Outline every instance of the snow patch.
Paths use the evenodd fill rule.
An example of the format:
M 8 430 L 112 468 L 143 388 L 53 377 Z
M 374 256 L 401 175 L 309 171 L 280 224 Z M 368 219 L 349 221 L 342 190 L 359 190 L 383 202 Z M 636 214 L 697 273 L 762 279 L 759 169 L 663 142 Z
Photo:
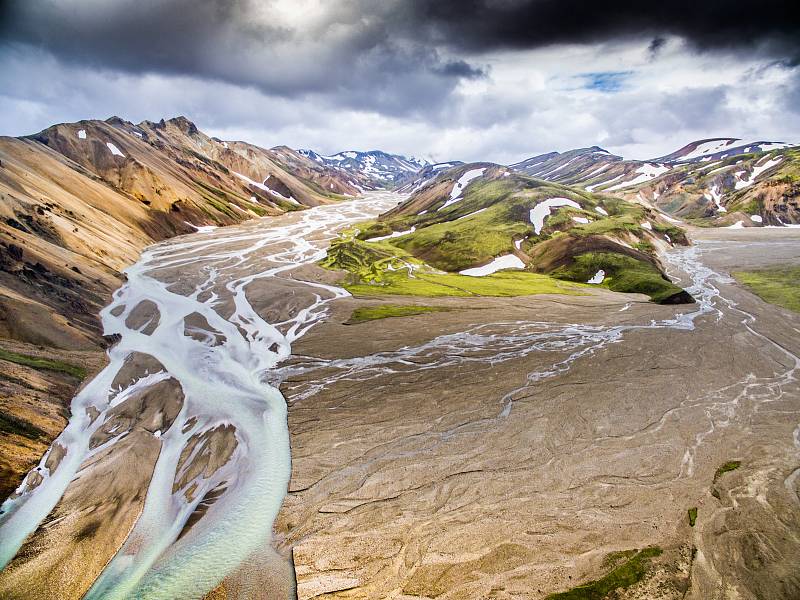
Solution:
M 605 278 L 605 271 L 601 269 L 596 272 L 596 274 L 586 282 L 589 284 L 599 284 L 603 282 Z
M 486 168 L 479 168 L 470 170 L 463 174 L 455 184 L 450 194 L 450 199 L 438 210 L 440 210 L 460 200 L 461 199 L 461 195 L 470 182 L 477 178 L 482 176 Z
M 758 176 L 777 165 L 783 160 L 783 156 L 779 155 L 773 159 L 770 159 L 760 165 L 756 164 L 753 169 L 749 179 L 740 178 L 744 171 L 740 171 L 735 174 L 737 179 L 735 186 L 736 191 L 737 190 L 743 189 L 753 184 Z
M 670 167 L 669 166 L 650 163 L 645 163 L 634 172 L 639 174 L 638 176 L 631 180 L 624 182 L 618 184 L 605 190 L 609 192 L 621 189 L 643 183 L 651 179 L 659 176 L 669 171 Z
M 188 225 L 192 227 L 199 233 L 206 233 L 214 230 L 218 227 L 213 225 L 198 226 L 191 223 L 187 221 L 183 221 Z
M 714 185 L 705 196 L 707 198 L 713 200 L 717 208 L 718 212 L 727 212 L 727 209 L 721 205 L 721 200 L 723 196 L 720 191 L 718 185 Z
M 494 258 L 489 264 L 479 267 L 472 268 L 460 271 L 460 274 L 470 276 L 482 276 L 489 275 L 503 269 L 516 268 L 524 268 L 525 265 L 521 259 L 512 254 L 509 254 Z
M 596 211 L 596 212 L 604 216 L 608 216 L 610 214 L 603 208 L 598 206 L 593 209 Z
M 77 133 L 79 139 L 85 139 L 87 138 L 86 131 L 82 129 L 78 131 L 78 135 Z
M 389 235 L 372 238 L 365 240 L 368 242 L 372 242 L 399 237 L 410 234 L 416 231 L 416 227 L 412 225 L 411 229 L 405 231 L 399 232 L 394 232 Z
M 576 222 L 582 224 L 587 224 L 589 223 L 589 219 L 584 217 L 577 216 L 573 216 L 572 219 Z
M 110 142 L 107 142 L 106 144 L 110 151 L 111 151 L 112 155 L 116 155 L 125 158 L 125 155 L 119 150 L 117 146 Z
M 269 193 L 277 197 L 290 202 L 299 206 L 299 202 L 291 196 L 287 198 L 278 192 L 265 185 L 266 181 L 270 179 L 270 174 L 264 179 L 264 183 L 259 183 L 240 173 L 231 171 L 232 173 L 249 184 L 253 186 Z
M 565 206 L 569 206 L 574 208 L 581 209 L 581 205 L 571 199 L 560 197 L 546 200 L 536 205 L 530 212 L 530 218 L 531 222 L 534 226 L 534 232 L 538 235 L 543 227 L 544 219 L 551 214 L 551 209 Z
M 480 213 L 484 212 L 488 207 L 487 208 L 483 208 L 463 216 L 457 218 L 456 220 L 459 220 L 467 218 Z
M 755 222 L 760 223 L 764 222 L 763 221 L 763 218 L 759 215 L 750 215 L 750 219 Z

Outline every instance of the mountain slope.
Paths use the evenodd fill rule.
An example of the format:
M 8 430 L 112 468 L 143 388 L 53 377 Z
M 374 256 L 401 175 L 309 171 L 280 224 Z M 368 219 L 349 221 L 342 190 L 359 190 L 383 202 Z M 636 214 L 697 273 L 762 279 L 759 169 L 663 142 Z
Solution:
M 734 226 L 785 225 L 800 224 L 800 212 L 797 205 L 800 194 L 800 147 L 784 143 L 760 141 L 748 142 L 735 138 L 715 138 L 692 142 L 672 153 L 649 161 L 624 160 L 597 147 L 542 155 L 511 165 L 514 169 L 544 180 L 582 187 L 591 192 L 613 193 L 635 201 L 652 203 L 662 210 L 701 225 Z
M 604 286 L 616 291 L 645 293 L 659 303 L 691 302 L 691 297 L 667 279 L 657 258 L 657 250 L 687 241 L 682 231 L 662 219 L 657 212 L 647 207 L 608 196 L 600 196 L 560 185 L 543 182 L 490 163 L 474 163 L 444 170 L 430 183 L 415 193 L 405 202 L 381 216 L 378 221 L 364 226 L 355 236 L 332 246 L 326 266 L 342 268 L 357 276 L 361 281 L 351 282 L 359 293 L 365 293 L 364 283 L 373 285 L 375 294 L 409 286 L 403 278 L 430 278 L 436 270 L 470 276 L 489 276 L 507 268 L 522 269 L 568 281 Z M 473 286 L 467 279 L 462 277 L 463 286 Z M 464 287 L 449 281 L 454 288 Z
M 0 390 L 2 459 L 0 463 L 0 496 L 8 495 L 66 423 L 69 403 L 87 370 L 97 370 L 104 360 L 102 332 L 97 314 L 123 279 L 122 270 L 136 261 L 143 247 L 172 236 L 196 231 L 199 227 L 232 224 L 258 216 L 273 215 L 330 202 L 358 193 L 347 175 L 317 163 L 283 147 L 267 150 L 247 143 L 211 139 L 185 117 L 135 124 L 114 117 L 105 121 L 92 120 L 56 125 L 34 135 L 18 138 L 0 137 Z
M 136 125 L 115 117 L 108 120 L 60 124 L 25 138 L 0 138 L 0 334 L 4 337 L 62 347 L 93 347 L 100 335 L 96 313 L 119 282 L 119 271 L 136 259 L 141 248 L 157 240 L 194 231 L 199 226 L 231 224 L 259 216 L 272 215 L 332 201 L 357 191 L 340 174 L 288 150 L 267 150 L 242 142 L 226 142 L 210 138 L 184 117 L 157 122 L 146 121 Z

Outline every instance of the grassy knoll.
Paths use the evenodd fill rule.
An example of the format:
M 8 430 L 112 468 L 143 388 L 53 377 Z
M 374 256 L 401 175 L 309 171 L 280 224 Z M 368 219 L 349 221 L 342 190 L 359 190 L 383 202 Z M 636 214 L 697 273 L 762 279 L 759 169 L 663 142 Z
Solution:
M 435 312 L 444 312 L 450 310 L 445 307 L 439 307 L 419 305 L 386 305 L 355 308 L 346 324 L 357 324 L 369 321 L 387 318 L 411 316 Z
M 86 378 L 87 371 L 82 367 L 64 362 L 45 358 L 31 356 L 8 351 L 0 349 L 0 360 L 4 360 L 39 370 L 46 370 L 64 373 L 80 379 Z
M 546 293 L 579 293 L 580 289 L 568 283 L 583 284 L 602 268 L 608 274 L 603 286 L 614 291 L 643 293 L 660 303 L 691 301 L 691 297 L 665 278 L 654 264 L 645 260 L 637 260 L 614 250 L 633 245 L 649 256 L 655 254 L 650 232 L 640 226 L 649 217 L 646 208 L 612 196 L 598 195 L 514 174 L 507 177 L 479 179 L 468 187 L 460 200 L 447 206 L 450 188 L 432 198 L 425 211 L 410 214 L 399 208 L 380 220 L 359 224 L 360 231 L 352 231 L 333 244 L 322 266 L 345 270 L 350 274 L 344 286 L 353 294 L 363 295 L 470 296 L 509 296 Z M 512 270 L 477 279 L 454 274 L 518 250 L 520 257 L 530 256 L 539 274 Z M 531 222 L 531 210 L 544 199 L 566 197 L 580 204 L 580 208 L 568 206 L 553 209 L 538 234 Z M 562 249 L 567 261 L 551 261 L 553 265 L 543 266 L 534 253 L 550 242 Z M 686 241 L 681 229 L 656 223 L 654 233 L 668 234 L 677 242 Z M 415 231 L 376 242 L 365 241 L 409 230 Z M 595 249 L 591 241 L 606 240 L 603 250 Z M 567 265 L 554 270 L 555 264 Z
M 550 293 L 555 294 L 581 294 L 587 287 L 557 280 L 548 276 L 521 271 L 500 272 L 484 277 L 472 277 L 449 273 L 443 273 L 432 269 L 402 249 L 383 242 L 365 242 L 346 235 L 333 243 L 321 265 L 327 268 L 342 270 L 349 273 L 342 285 L 352 294 L 358 296 L 403 295 L 429 297 L 462 296 L 515 296 Z
M 778 267 L 751 271 L 741 271 L 732 273 L 734 277 L 751 291 L 766 301 L 800 313 L 800 267 Z
M 642 580 L 650 565 L 652 558 L 659 556 L 662 552 L 660 548 L 651 547 L 643 549 L 599 579 L 578 586 L 567 591 L 548 595 L 545 600 L 601 600 L 616 590 L 628 587 Z
M 10 435 L 18 435 L 32 439 L 38 439 L 46 434 L 44 431 L 34 425 L 16 417 L 11 414 L 0 412 L 0 432 Z
M 619 254 L 604 252 L 592 252 L 576 256 L 572 265 L 560 268 L 553 272 L 554 276 L 571 281 L 586 281 L 593 276 L 600 270 L 604 270 L 606 277 L 601 285 L 617 292 L 647 294 L 655 303 L 666 303 L 679 294 L 684 293 L 682 289 L 664 278 L 656 268 L 647 262 L 641 261 Z
M 715 483 L 723 475 L 728 472 L 738 469 L 741 465 L 741 461 L 728 461 L 719 467 L 716 471 L 713 480 Z
M 697 519 L 698 511 L 697 507 L 691 507 L 687 511 L 688 520 L 690 527 L 694 527 L 696 523 Z

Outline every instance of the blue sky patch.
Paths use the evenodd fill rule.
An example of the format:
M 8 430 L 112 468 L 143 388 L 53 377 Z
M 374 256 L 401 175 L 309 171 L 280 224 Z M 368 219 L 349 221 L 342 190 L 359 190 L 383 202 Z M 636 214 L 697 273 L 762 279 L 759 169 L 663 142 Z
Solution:
M 633 74 L 633 71 L 607 71 L 605 72 L 595 72 L 585 73 L 577 76 L 583 81 L 583 88 L 597 90 L 603 92 L 617 92 L 621 90 L 629 77 Z

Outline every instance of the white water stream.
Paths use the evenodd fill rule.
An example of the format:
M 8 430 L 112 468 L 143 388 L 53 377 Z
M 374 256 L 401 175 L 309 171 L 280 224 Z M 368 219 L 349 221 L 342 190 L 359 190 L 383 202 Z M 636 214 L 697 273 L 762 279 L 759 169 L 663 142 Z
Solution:
M 46 468 L 47 454 L 35 470 L 44 480 L 32 489 L 27 480 L 18 488 L 19 497 L 4 502 L 0 519 L 0 567 L 10 561 L 24 540 L 52 510 L 83 463 L 119 440 L 126 432 L 91 450 L 90 438 L 102 425 L 109 410 L 133 395 L 172 376 L 179 382 L 186 399 L 173 427 L 159 433 L 162 446 L 141 515 L 126 542 L 85 597 L 90 598 L 169 598 L 202 596 L 257 549 L 269 543 L 272 524 L 286 492 L 290 471 L 289 445 L 285 402 L 279 391 L 265 382 L 265 375 L 290 355 L 291 344 L 324 316 L 327 302 L 349 294 L 340 288 L 319 283 L 293 282 L 294 287 L 310 289 L 310 301 L 279 322 L 269 323 L 253 310 L 247 295 L 248 286 L 258 280 L 281 280 L 286 271 L 323 259 L 328 243 L 344 225 L 367 219 L 397 204 L 397 194 L 378 193 L 350 202 L 326 206 L 233 228 L 168 241 L 145 250 L 138 262 L 126 271 L 128 280 L 101 314 L 105 334 L 120 334 L 121 340 L 109 351 L 109 365 L 74 397 L 70 422 L 55 442 L 67 452 L 53 473 Z M 228 424 L 236 427 L 236 448 L 230 460 L 209 478 L 197 477 L 194 501 L 187 501 L 183 489 L 173 492 L 181 452 L 192 435 Z M 136 352 L 153 356 L 167 371 L 147 374 L 118 394 L 111 386 L 127 357 Z M 178 539 L 184 524 L 206 493 L 224 484 L 227 490 L 188 534 Z M 156 327 L 130 327 L 128 318 L 136 307 L 149 300 L 158 308 Z M 205 331 L 195 323 L 200 314 L 210 327 Z M 95 410 L 101 414 L 93 420 L 89 415 Z

